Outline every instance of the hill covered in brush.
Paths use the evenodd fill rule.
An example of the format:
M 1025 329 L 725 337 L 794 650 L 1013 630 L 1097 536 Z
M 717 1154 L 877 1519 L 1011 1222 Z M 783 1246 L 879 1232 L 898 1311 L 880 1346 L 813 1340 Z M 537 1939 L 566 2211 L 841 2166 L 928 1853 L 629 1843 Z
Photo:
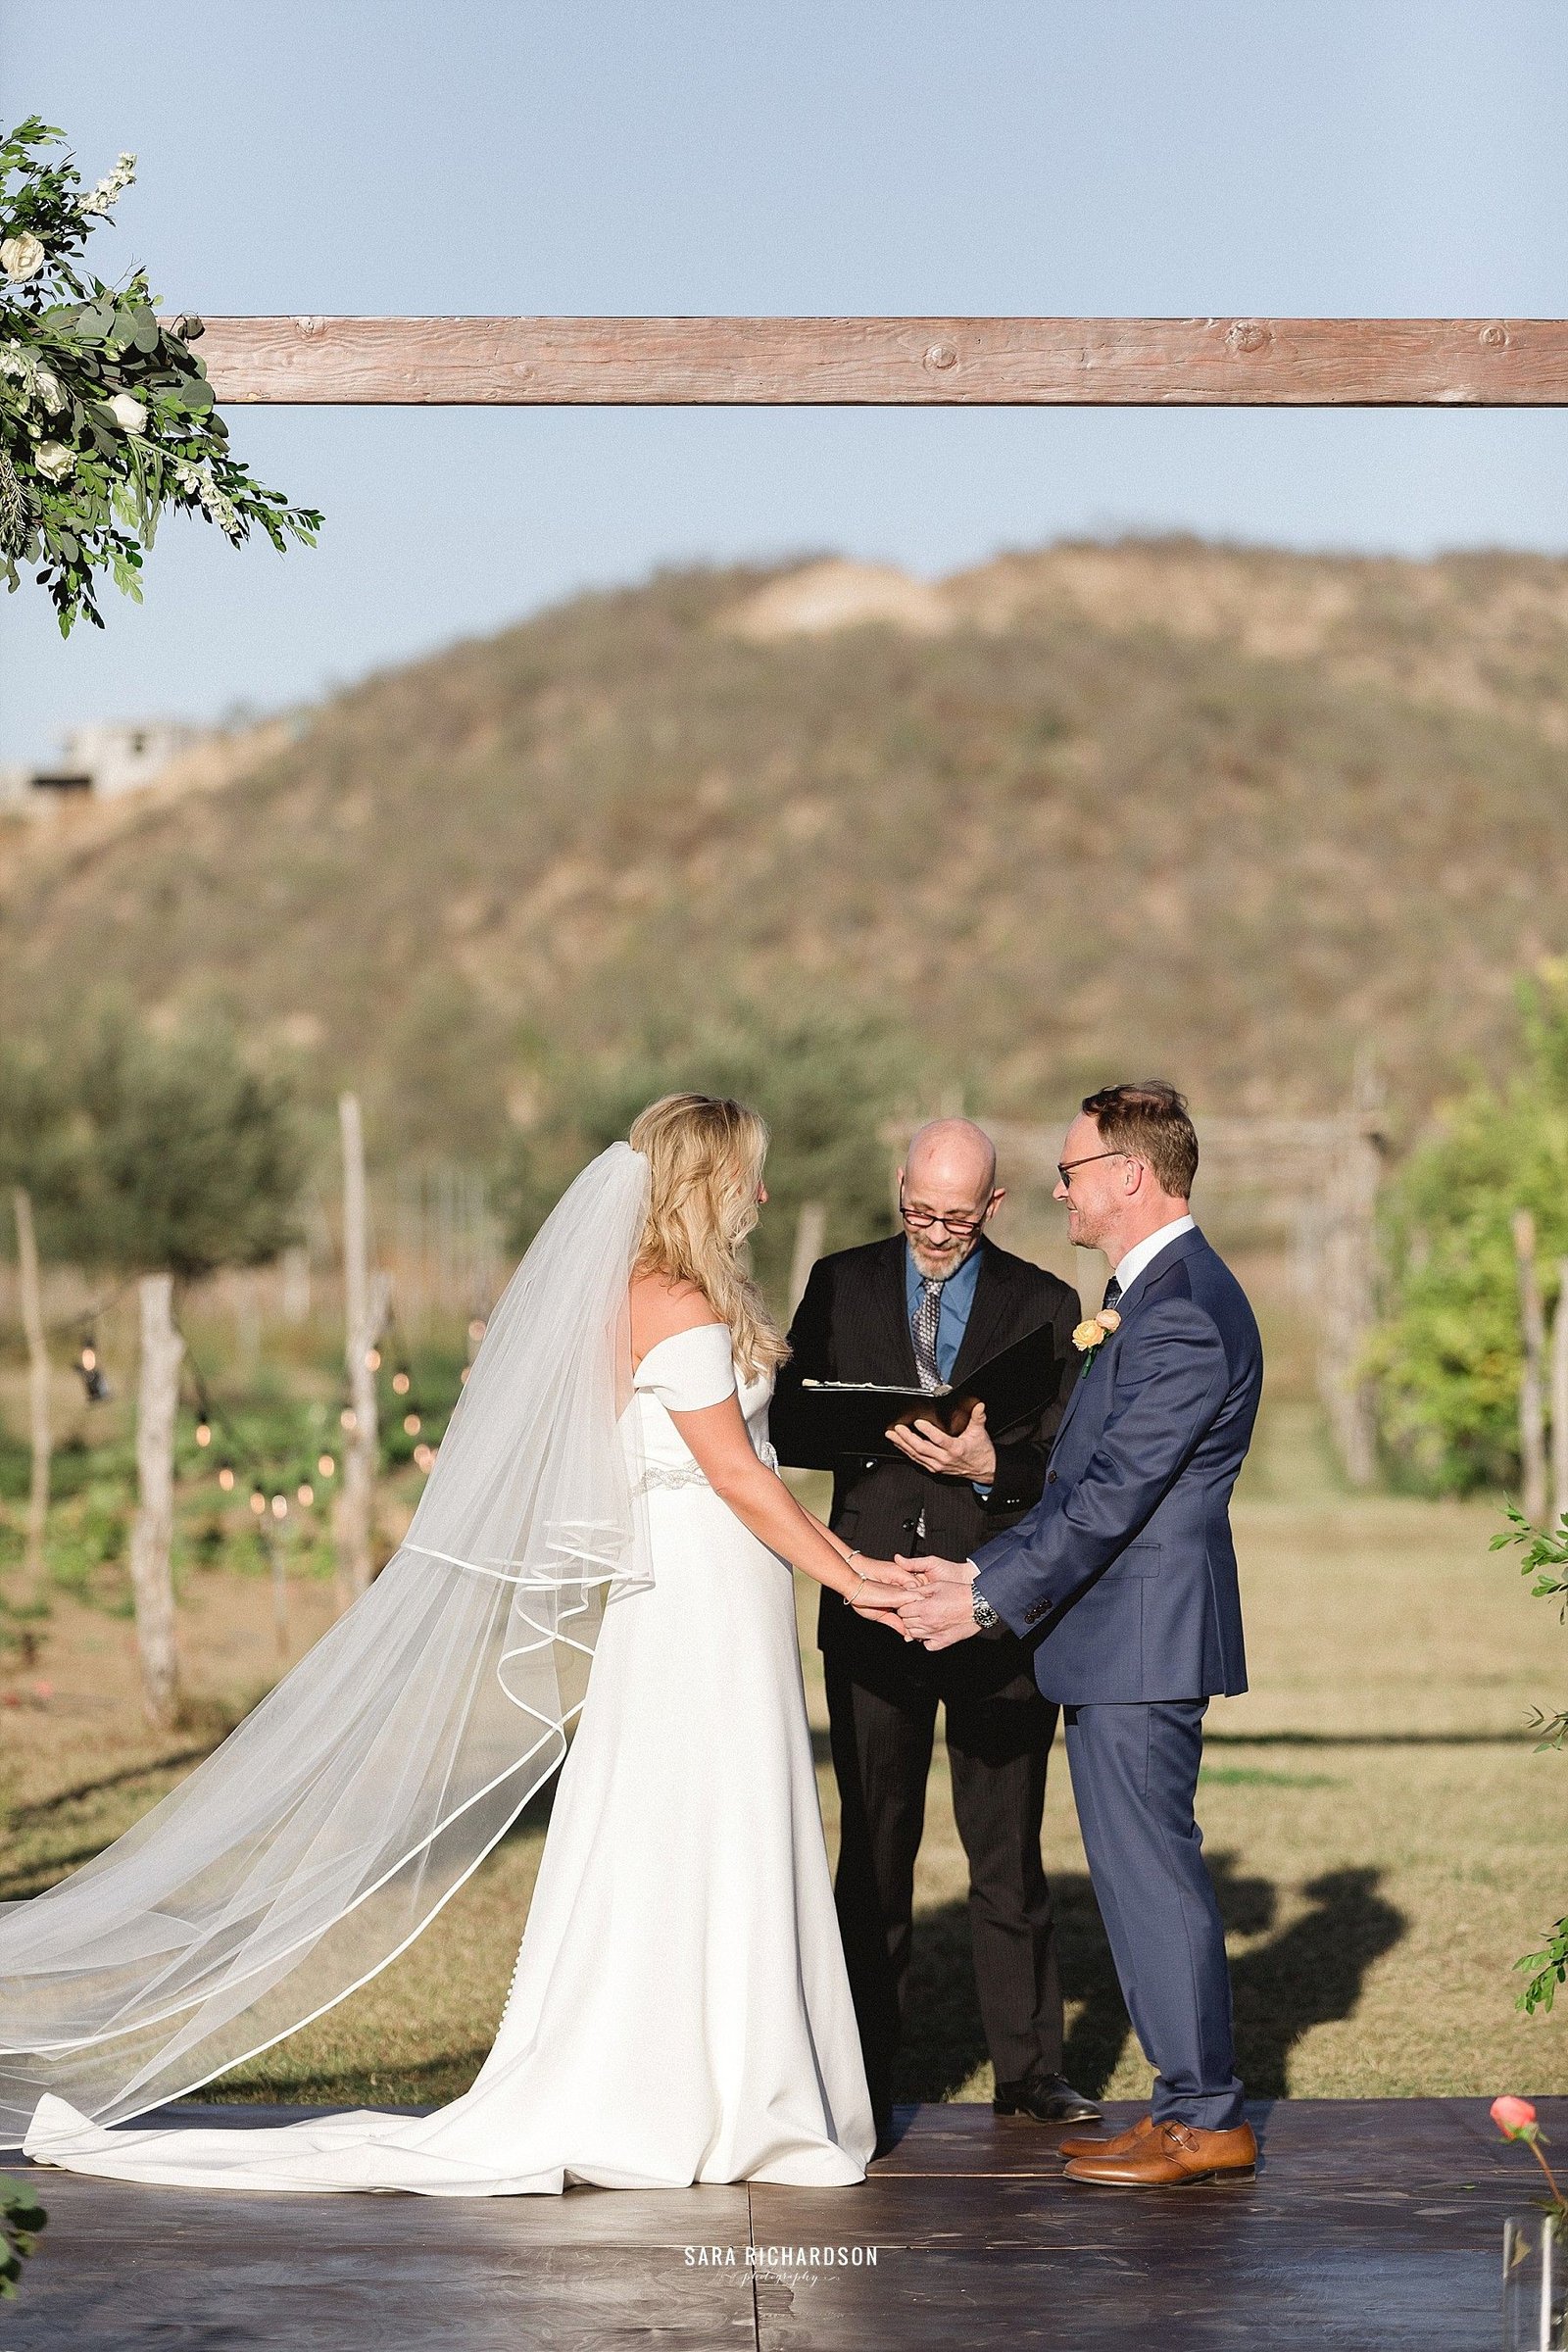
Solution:
M 1412 563 L 1312 558 L 1167 540 L 1014 554 L 937 585 L 833 562 L 766 572 L 696 569 L 571 604 L 360 684 L 220 789 L 158 789 L 132 804 L 72 812 L 0 841 L 0 997 L 14 1032 L 107 981 L 164 1020 L 215 1000 L 324 1107 L 344 1082 L 367 1095 L 375 1150 L 486 1156 L 559 1090 L 741 1004 L 753 1031 L 837 1017 L 880 1028 L 909 1065 L 911 1101 L 961 1087 L 972 1107 L 1030 1115 L 1115 1072 L 1165 1070 L 1209 1109 L 1332 1107 L 1344 1100 L 1358 1051 L 1373 1050 L 1396 1102 L 1416 1113 L 1507 1034 L 1514 979 L 1568 936 L 1568 563 L 1497 554 Z

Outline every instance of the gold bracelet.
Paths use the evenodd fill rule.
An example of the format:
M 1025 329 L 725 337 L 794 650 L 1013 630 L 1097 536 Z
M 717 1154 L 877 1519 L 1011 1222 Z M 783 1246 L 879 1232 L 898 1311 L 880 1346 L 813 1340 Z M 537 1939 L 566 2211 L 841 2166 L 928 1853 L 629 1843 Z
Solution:
M 846 1605 L 852 1606 L 869 1579 L 867 1571 L 862 1573 L 853 1594 L 841 1594 L 840 1596 Z M 846 1556 L 846 1567 L 853 1565 L 854 1560 L 861 1555 L 857 1547 Z

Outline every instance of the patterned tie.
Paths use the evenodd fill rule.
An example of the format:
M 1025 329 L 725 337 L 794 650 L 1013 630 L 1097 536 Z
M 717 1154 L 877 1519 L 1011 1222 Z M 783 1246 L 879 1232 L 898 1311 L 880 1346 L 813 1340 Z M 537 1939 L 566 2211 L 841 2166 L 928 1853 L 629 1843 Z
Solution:
M 941 1298 L 945 1278 L 922 1277 L 921 1294 L 910 1325 L 918 1379 L 923 1392 L 934 1393 L 943 1386 L 936 1355 L 936 1341 L 940 1322 Z
M 1115 1308 L 1122 1295 L 1122 1287 L 1115 1274 L 1112 1274 L 1106 1286 L 1102 1303 L 1103 1308 Z

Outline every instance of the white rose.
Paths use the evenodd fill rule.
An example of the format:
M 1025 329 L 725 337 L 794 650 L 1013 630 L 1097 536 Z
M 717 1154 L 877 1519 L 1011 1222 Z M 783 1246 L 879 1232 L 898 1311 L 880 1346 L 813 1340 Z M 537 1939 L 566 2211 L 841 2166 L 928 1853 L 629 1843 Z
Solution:
M 56 442 L 39 443 L 34 459 L 35 469 L 49 481 L 59 482 L 74 468 L 74 459 L 72 449 Z
M 125 432 L 140 433 L 144 429 L 148 416 L 147 407 L 128 393 L 120 392 L 107 403 L 117 421 Z
M 34 388 L 47 414 L 52 415 L 60 414 L 65 405 L 65 393 L 57 376 L 48 368 L 38 367 L 34 379 Z
M 0 244 L 0 267 L 13 284 L 24 283 L 37 275 L 44 266 L 46 258 L 45 249 L 40 239 L 30 232 L 24 232 Z

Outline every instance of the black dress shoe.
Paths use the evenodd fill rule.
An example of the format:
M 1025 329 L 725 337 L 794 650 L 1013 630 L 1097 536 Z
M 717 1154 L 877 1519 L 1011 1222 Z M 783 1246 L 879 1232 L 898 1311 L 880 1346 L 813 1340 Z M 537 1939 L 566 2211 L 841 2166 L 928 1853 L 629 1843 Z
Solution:
M 997 2084 L 993 2101 L 994 2113 L 999 2116 L 1025 2115 L 1044 2124 L 1064 2125 L 1101 2121 L 1101 2109 L 1073 2088 L 1061 2075 L 1036 2072 L 1022 2082 Z

